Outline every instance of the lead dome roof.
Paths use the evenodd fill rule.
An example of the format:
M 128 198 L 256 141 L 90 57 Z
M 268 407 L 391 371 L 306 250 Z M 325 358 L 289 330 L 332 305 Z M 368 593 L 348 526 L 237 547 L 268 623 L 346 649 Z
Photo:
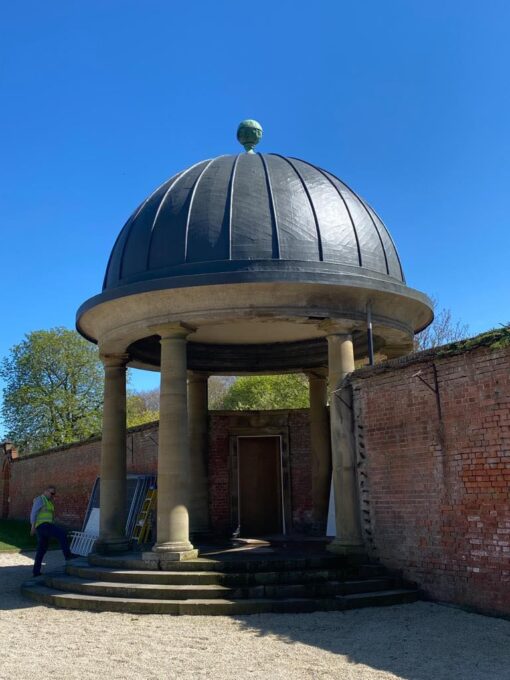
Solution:
M 113 248 L 104 279 L 103 292 L 115 297 L 124 294 L 120 289 L 127 285 L 125 295 L 143 289 L 165 288 L 245 281 L 308 280 L 334 283 L 337 277 L 351 273 L 369 278 L 405 283 L 399 256 L 388 230 L 372 208 L 335 175 L 308 162 L 275 154 L 241 153 L 202 161 L 180 172 L 158 187 L 133 213 L 121 231 Z

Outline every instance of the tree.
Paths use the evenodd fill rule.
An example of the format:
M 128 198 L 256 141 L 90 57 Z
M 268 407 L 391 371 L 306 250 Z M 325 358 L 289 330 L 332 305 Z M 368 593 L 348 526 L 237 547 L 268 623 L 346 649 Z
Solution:
M 155 388 L 148 390 L 141 390 L 134 393 L 141 397 L 147 410 L 159 412 L 160 404 L 160 392 L 159 388 Z
M 209 408 L 213 410 L 222 409 L 224 400 L 230 388 L 236 380 L 236 378 L 232 376 L 211 376 L 208 381 L 208 394 Z
M 2 412 L 9 436 L 24 454 L 76 441 L 98 433 L 101 429 L 103 392 L 103 372 L 96 348 L 73 331 L 60 327 L 49 330 L 34 331 L 27 334 L 22 342 L 11 348 L 10 353 L 0 364 L 0 375 L 5 381 Z
M 438 304 L 436 299 L 432 298 L 433 305 L 435 316 L 433 323 L 423 331 L 415 336 L 414 343 L 415 352 L 436 347 L 463 339 L 468 336 L 468 325 L 453 320 L 451 310 L 446 308 L 437 311 Z
M 220 408 L 227 410 L 263 410 L 293 408 L 307 408 L 309 404 L 308 382 L 305 376 L 301 374 L 287 374 L 285 375 L 255 376 L 246 376 L 238 378 L 230 387 L 221 404 Z
M 132 427 L 159 420 L 159 390 L 146 390 L 148 391 L 128 392 L 127 397 L 127 426 Z

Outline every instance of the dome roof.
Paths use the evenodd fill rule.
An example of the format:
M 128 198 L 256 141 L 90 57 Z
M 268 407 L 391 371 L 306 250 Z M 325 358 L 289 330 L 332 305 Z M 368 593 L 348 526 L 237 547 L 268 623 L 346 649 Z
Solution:
M 238 155 L 227 155 L 200 162 L 179 173 L 157 188 L 134 212 L 121 231 L 113 248 L 107 268 L 103 288 L 104 292 L 122 294 L 118 289 L 127 286 L 130 291 L 154 287 L 168 288 L 235 281 L 320 280 L 334 283 L 336 276 L 353 274 L 402 283 L 404 278 L 398 254 L 388 230 L 372 208 L 336 176 L 305 161 L 274 154 L 243 153 Z

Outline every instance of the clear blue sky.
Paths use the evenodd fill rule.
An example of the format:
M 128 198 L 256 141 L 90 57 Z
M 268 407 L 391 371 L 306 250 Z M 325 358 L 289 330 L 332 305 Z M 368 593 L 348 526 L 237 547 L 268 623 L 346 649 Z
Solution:
M 201 159 L 239 150 L 234 134 L 239 120 L 251 116 L 261 122 L 266 133 L 259 149 L 302 157 L 339 175 L 369 201 L 383 217 L 397 243 L 409 284 L 432 295 L 474 334 L 509 320 L 510 64 L 510 5 L 507 1 L 415 0 L 259 1 L 255 3 L 106 0 L 33 2 L 3 2 L 0 29 L 1 108 L 0 219 L 3 277 L 1 303 L 0 357 L 31 330 L 74 325 L 75 310 L 85 299 L 99 292 L 110 249 L 126 218 L 141 200 L 166 178 Z M 135 379 L 135 387 L 153 386 L 154 377 Z

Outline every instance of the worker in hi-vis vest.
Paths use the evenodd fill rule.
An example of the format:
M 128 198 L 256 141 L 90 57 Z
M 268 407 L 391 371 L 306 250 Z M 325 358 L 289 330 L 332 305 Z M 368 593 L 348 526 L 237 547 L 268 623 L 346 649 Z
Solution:
M 33 575 L 38 577 L 41 573 L 41 566 L 43 558 L 48 548 L 50 538 L 58 539 L 66 561 L 78 556 L 71 553 L 65 530 L 58 526 L 54 522 L 54 517 L 55 509 L 53 500 L 56 494 L 56 486 L 50 485 L 43 492 L 43 494 L 35 498 L 33 504 L 30 518 L 31 524 L 31 535 L 37 535 L 38 544 L 33 569 Z

